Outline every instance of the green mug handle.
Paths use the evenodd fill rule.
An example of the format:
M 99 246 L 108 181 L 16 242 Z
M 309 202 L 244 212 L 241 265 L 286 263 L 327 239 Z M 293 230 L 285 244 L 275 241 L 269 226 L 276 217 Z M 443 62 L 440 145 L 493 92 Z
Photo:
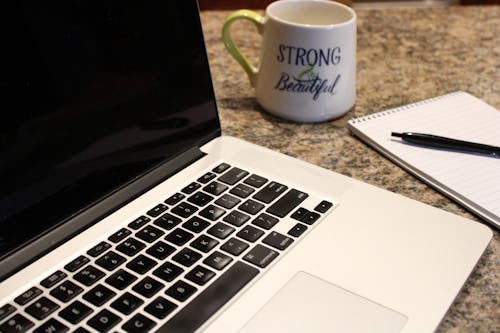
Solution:
M 246 72 L 249 77 L 251 85 L 255 87 L 256 76 L 258 72 L 258 68 L 253 65 L 249 61 L 240 51 L 235 45 L 232 40 L 230 34 L 230 30 L 232 23 L 239 19 L 245 19 L 250 21 L 254 23 L 257 28 L 259 33 L 262 35 L 264 26 L 266 18 L 253 11 L 242 9 L 244 10 L 239 10 L 232 13 L 228 16 L 224 24 L 222 31 L 222 36 L 224 43 L 226 47 L 229 52 L 233 57 L 243 68 Z

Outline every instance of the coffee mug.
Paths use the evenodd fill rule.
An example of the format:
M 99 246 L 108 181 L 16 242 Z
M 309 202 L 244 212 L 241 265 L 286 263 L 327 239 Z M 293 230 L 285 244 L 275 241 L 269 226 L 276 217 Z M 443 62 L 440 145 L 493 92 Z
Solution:
M 228 16 L 223 27 L 223 40 L 227 49 L 248 74 L 251 85 L 255 87 L 257 100 L 264 109 L 277 116 L 294 121 L 303 122 L 321 122 L 342 116 L 354 106 L 356 90 L 356 14 L 350 7 L 336 2 L 323 0 L 282 0 L 271 3 L 266 9 L 265 17 L 249 10 L 239 10 Z M 262 37 L 262 47 L 259 68 L 251 64 L 235 45 L 230 35 L 231 24 L 240 19 L 246 19 L 254 23 Z

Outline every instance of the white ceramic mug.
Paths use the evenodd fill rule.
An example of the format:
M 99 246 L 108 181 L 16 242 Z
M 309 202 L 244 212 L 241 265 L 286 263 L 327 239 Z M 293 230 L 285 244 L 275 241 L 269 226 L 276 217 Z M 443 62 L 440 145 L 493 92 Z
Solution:
M 251 84 L 255 87 L 257 100 L 264 109 L 277 116 L 299 122 L 317 122 L 324 121 L 342 116 L 354 106 L 356 90 L 356 14 L 350 7 L 336 2 L 323 0 L 283 0 L 271 3 L 266 9 L 266 17 L 249 10 L 240 10 L 233 13 L 227 18 L 223 28 L 223 40 L 228 50 L 245 70 L 249 77 Z M 251 64 L 233 43 L 230 34 L 231 23 L 239 19 L 247 19 L 255 24 L 263 38 L 260 63 L 258 68 Z

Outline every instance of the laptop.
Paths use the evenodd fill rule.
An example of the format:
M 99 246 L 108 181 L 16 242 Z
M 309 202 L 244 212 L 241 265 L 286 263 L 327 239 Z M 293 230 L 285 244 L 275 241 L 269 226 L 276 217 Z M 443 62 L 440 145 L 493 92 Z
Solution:
M 486 226 L 232 137 L 222 137 L 196 1 L 32 1 L 3 4 L 0 90 L 3 107 L 0 135 L 0 332 L 377 332 L 430 332 L 435 330 L 493 236 Z

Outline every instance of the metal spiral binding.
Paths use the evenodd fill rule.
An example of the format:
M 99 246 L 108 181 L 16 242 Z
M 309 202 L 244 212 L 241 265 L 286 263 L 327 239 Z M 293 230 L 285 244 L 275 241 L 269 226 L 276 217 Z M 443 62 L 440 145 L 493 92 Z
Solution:
M 393 114 L 401 111 L 410 109 L 429 103 L 433 102 L 437 100 L 450 97 L 459 93 L 459 90 L 454 92 L 439 96 L 412 103 L 395 108 L 380 112 L 372 114 L 357 118 L 351 119 L 348 122 L 351 124 L 355 124 L 360 123 Z

